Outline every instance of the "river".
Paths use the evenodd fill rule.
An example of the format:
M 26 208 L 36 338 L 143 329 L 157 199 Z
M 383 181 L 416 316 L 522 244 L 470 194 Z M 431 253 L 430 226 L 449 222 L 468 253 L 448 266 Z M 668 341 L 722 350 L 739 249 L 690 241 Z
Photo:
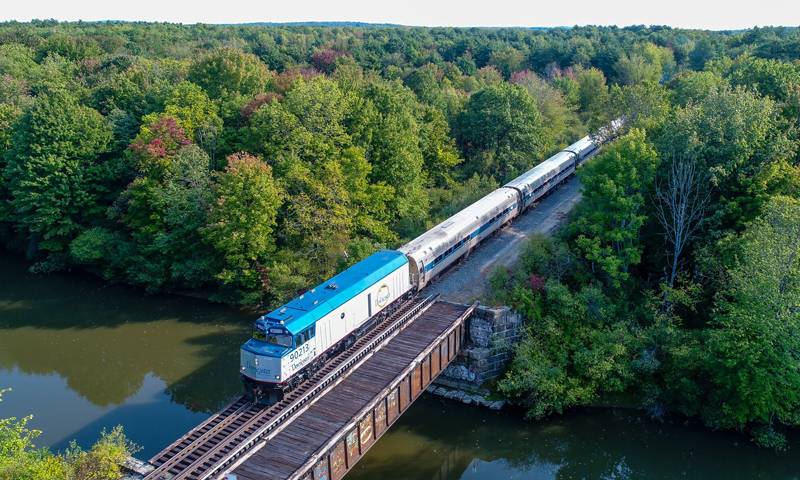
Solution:
M 242 392 L 238 377 L 238 347 L 248 336 L 253 313 L 194 299 L 164 295 L 150 296 L 130 287 L 111 286 L 90 275 L 75 271 L 36 276 L 27 272 L 28 264 L 19 256 L 0 249 L 0 389 L 9 388 L 0 404 L 0 418 L 34 415 L 29 427 L 43 430 L 35 445 L 62 451 L 72 439 L 89 448 L 101 431 L 122 424 L 128 437 L 145 449 L 137 455 L 146 460 Z M 669 479 L 673 478 L 800 479 L 800 439 L 796 431 L 790 434 L 790 451 L 780 453 L 755 447 L 744 435 L 728 432 L 712 432 L 680 416 L 655 423 L 636 411 L 579 409 L 541 422 L 524 421 L 519 412 L 494 412 L 425 395 L 384 436 L 346 478 L 446 480 L 471 479 Z
M 82 446 L 90 446 L 102 430 L 121 424 L 130 439 L 145 448 L 138 456 L 148 459 L 243 391 L 238 378 L 238 346 L 247 339 L 254 314 L 200 300 L 164 295 L 148 296 L 139 290 L 123 286 L 110 286 L 93 276 L 82 272 L 65 272 L 43 275 L 28 274 L 28 264 L 18 256 L 0 249 L 0 263 L 3 273 L 0 279 L 0 389 L 11 388 L 0 404 L 0 418 L 34 416 L 28 427 L 43 431 L 34 444 L 62 451 L 73 438 Z

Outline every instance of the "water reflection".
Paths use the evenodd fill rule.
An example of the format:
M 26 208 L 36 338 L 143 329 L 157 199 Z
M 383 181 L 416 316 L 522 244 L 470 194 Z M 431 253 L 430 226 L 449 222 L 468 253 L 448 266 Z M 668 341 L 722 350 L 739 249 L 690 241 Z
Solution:
M 96 427 L 93 422 L 105 417 L 104 425 L 113 426 L 112 420 L 122 423 L 129 432 L 133 423 L 151 424 L 165 408 L 163 402 L 176 404 L 166 420 L 191 426 L 242 392 L 236 373 L 238 368 L 238 348 L 247 336 L 253 314 L 198 300 L 165 296 L 145 296 L 139 291 L 121 286 L 108 286 L 94 277 L 77 272 L 35 276 L 27 272 L 27 263 L 7 251 L 0 251 L 0 262 L 3 274 L 0 278 L 0 388 L 13 388 L 0 405 L 0 417 L 34 415 L 34 427 L 46 431 L 39 444 L 61 447 L 70 434 Z M 176 428 L 158 440 L 147 436 L 137 439 L 153 453 L 186 431 Z M 58 422 L 53 414 L 54 410 L 67 420 Z M 96 436 L 101 428 L 96 428 L 86 435 Z M 61 430 L 58 434 L 48 434 L 51 429 Z
M 780 453 L 755 447 L 745 436 L 732 433 L 712 432 L 686 419 L 676 417 L 663 423 L 652 422 L 635 412 L 625 410 L 585 409 L 541 422 L 525 422 L 517 413 L 495 412 L 443 401 L 435 397 L 423 396 L 370 451 L 347 478 L 383 479 L 455 480 L 462 479 L 654 479 L 699 478 L 750 479 L 754 478 L 797 479 L 800 475 L 800 466 L 795 453 L 800 446 L 800 434 L 790 431 L 790 451 Z

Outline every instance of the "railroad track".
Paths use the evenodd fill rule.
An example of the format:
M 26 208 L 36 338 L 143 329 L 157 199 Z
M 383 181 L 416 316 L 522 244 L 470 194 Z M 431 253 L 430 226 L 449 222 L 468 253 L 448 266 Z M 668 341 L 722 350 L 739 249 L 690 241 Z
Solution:
M 155 456 L 149 462 L 156 467 L 144 480 L 205 480 L 222 473 L 223 469 L 289 421 L 295 413 L 326 388 L 340 379 L 366 356 L 406 324 L 424 312 L 439 296 L 430 296 L 423 299 L 414 299 L 405 303 L 380 324 L 361 338 L 350 348 L 331 360 L 311 378 L 287 394 L 283 400 L 273 405 L 261 405 L 250 403 L 245 396 L 240 397 Z

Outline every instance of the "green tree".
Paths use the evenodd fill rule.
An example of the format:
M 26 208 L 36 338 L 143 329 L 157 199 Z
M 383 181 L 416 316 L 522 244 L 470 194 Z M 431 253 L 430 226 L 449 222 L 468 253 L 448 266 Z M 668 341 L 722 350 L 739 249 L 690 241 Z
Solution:
M 669 94 L 664 86 L 652 82 L 639 85 L 619 87 L 614 85 L 611 90 L 611 102 L 614 113 L 613 118 L 623 118 L 627 128 L 637 128 L 647 131 L 649 135 L 657 138 L 665 122 L 669 119 L 672 109 L 669 99 Z
M 300 78 L 293 82 L 282 101 L 278 102 L 273 101 L 261 107 L 254 113 L 244 137 L 243 144 L 249 152 L 263 154 L 265 158 L 276 159 L 294 156 L 312 164 L 328 158 L 336 158 L 343 148 L 351 147 L 352 141 L 345 129 L 345 124 L 350 106 L 350 98 L 340 90 L 337 83 L 324 77 L 318 77 L 306 82 Z
M 520 71 L 525 60 L 525 58 L 522 52 L 514 48 L 509 48 L 506 50 L 492 52 L 489 62 L 489 64 L 497 68 L 502 74 L 505 79 L 510 78 L 511 74 Z
M 448 134 L 450 129 L 441 111 L 433 108 L 425 108 L 421 119 L 419 136 L 420 146 L 424 161 L 424 169 L 425 177 L 434 184 L 440 186 L 452 183 L 451 173 L 455 166 L 463 162 L 456 147 L 455 142 Z
M 120 425 L 108 433 L 103 429 L 100 440 L 87 452 L 83 451 L 72 442 L 70 448 L 63 454 L 53 454 L 47 448 L 35 449 L 32 441 L 42 433 L 37 430 L 29 430 L 26 426 L 32 415 L 19 420 L 15 418 L 0 419 L 0 480 L 68 480 L 73 479 L 116 480 L 122 477 L 121 466 L 132 455 L 139 451 L 139 447 L 126 438 Z M 0 390 L 0 396 L 9 390 Z
M 544 151 L 553 151 L 583 133 L 579 131 L 580 127 L 580 121 L 576 113 L 577 107 L 569 104 L 559 89 L 548 83 L 533 72 L 525 71 L 512 75 L 510 83 L 516 83 L 524 87 L 536 102 L 537 108 L 542 116 L 542 127 L 544 131 L 544 138 L 552 141 L 544 146 Z
M 181 82 L 170 93 L 166 99 L 165 107 L 163 112 L 155 112 L 142 117 L 142 124 L 148 125 L 163 117 L 170 117 L 175 119 L 177 126 L 181 128 L 188 139 L 198 144 L 206 150 L 213 150 L 214 141 L 216 134 L 222 126 L 222 121 L 218 116 L 218 107 L 211 101 L 206 93 L 198 86 L 190 82 Z
M 423 112 L 412 91 L 395 82 L 366 82 L 362 87 L 361 95 L 365 102 L 357 107 L 356 117 L 350 127 L 356 145 L 363 147 L 372 167 L 372 181 L 385 183 L 395 189 L 395 197 L 390 204 L 399 218 L 423 218 L 427 216 L 428 202 L 427 194 L 422 187 L 425 183 L 425 157 L 420 147 L 420 120 Z M 435 132 L 429 132 L 425 139 L 436 138 Z
M 617 288 L 629 278 L 629 268 L 641 261 L 642 247 L 639 240 L 640 230 L 646 218 L 646 201 L 659 161 L 659 157 L 652 144 L 648 142 L 644 131 L 635 129 L 611 145 L 599 156 L 585 165 L 578 173 L 582 186 L 583 198 L 576 210 L 574 221 L 569 226 L 576 238 L 575 244 L 596 275 L 604 271 L 606 282 Z
M 719 90 L 712 90 L 700 103 L 674 112 L 665 123 L 656 143 L 663 155 L 682 155 L 702 162 L 701 168 L 707 171 L 715 192 L 709 211 L 713 212 L 709 219 L 709 228 L 718 231 L 734 228 L 739 230 L 760 211 L 761 205 L 753 203 L 754 198 L 766 199 L 764 195 L 755 197 L 750 189 L 752 179 L 759 177 L 764 184 L 772 182 L 767 178 L 763 178 L 764 169 L 773 162 L 790 159 L 795 155 L 796 147 L 786 136 L 775 101 L 760 97 L 754 92 L 738 88 L 725 87 Z
M 800 354 L 800 338 L 797 334 L 800 324 L 798 309 L 800 305 L 800 201 L 784 197 L 774 197 L 765 207 L 762 215 L 749 226 L 742 236 L 741 256 L 729 273 L 730 280 L 726 290 L 719 295 L 715 327 L 710 336 L 708 367 L 714 386 L 711 403 L 704 413 L 707 422 L 715 426 L 741 428 L 751 423 L 772 425 L 778 423 L 800 425 L 800 370 L 797 365 Z
M 18 80 L 26 80 L 31 78 L 33 73 L 38 67 L 34 57 L 34 53 L 32 49 L 23 45 L 14 43 L 0 45 L 0 76 L 10 76 Z
M 281 235 L 285 238 L 284 243 L 297 255 L 307 258 L 313 269 L 308 282 L 331 276 L 343 257 L 343 252 L 350 240 L 356 215 L 351 208 L 351 197 L 346 187 L 347 181 L 343 167 L 347 166 L 353 176 L 349 179 L 354 183 L 362 173 L 353 171 L 358 168 L 360 161 L 363 151 L 356 150 L 347 152 L 347 160 L 344 164 L 331 160 L 325 160 L 313 167 L 299 161 L 290 161 L 286 168 L 284 180 L 286 187 L 286 211 L 282 220 Z
M 353 232 L 359 236 L 376 241 L 381 244 L 391 244 L 397 240 L 396 234 L 388 227 L 394 216 L 388 206 L 392 201 L 394 189 L 381 182 L 370 183 L 372 167 L 366 158 L 363 149 L 354 146 L 342 152 L 341 165 L 342 173 L 344 180 L 344 189 L 348 194 L 348 217 L 352 219 Z M 324 208 L 324 204 L 319 207 Z
M 257 306 L 268 287 L 264 266 L 268 264 L 270 255 L 274 250 L 274 237 L 272 233 L 276 223 L 277 212 L 281 202 L 281 193 L 272 176 L 271 168 L 264 162 L 250 155 L 242 153 L 228 156 L 225 171 L 215 174 L 212 189 L 215 198 L 210 207 L 208 225 L 200 231 L 204 238 L 220 256 L 221 264 L 217 277 L 221 284 L 240 290 L 239 301 L 242 305 Z
M 272 74 L 267 67 L 257 56 L 245 53 L 240 49 L 233 47 L 222 47 L 214 50 L 193 63 L 189 69 L 189 80 L 202 87 L 212 99 L 223 99 L 236 94 L 252 97 L 260 93 L 265 93 L 268 89 L 272 78 Z
M 456 64 L 458 67 L 465 75 L 470 76 L 474 75 L 477 71 L 477 67 L 472 55 L 468 50 L 464 54 L 456 59 Z
M 490 86 L 472 95 L 464 111 L 459 117 L 459 143 L 467 161 L 467 169 L 471 172 L 493 175 L 500 180 L 512 173 L 520 173 L 534 166 L 543 153 L 541 116 L 534 101 L 525 89 L 518 85 L 503 84 L 498 86 Z
M 174 289 L 201 288 L 213 278 L 212 252 L 205 248 L 200 236 L 200 230 L 205 226 L 210 194 L 210 158 L 197 145 L 187 145 L 169 158 L 169 168 L 158 176 L 154 175 L 137 178 L 118 199 L 112 210 L 112 218 L 119 218 L 126 227 L 133 244 L 129 245 L 118 236 L 104 229 L 87 230 L 70 245 L 72 257 L 78 262 L 92 264 L 110 247 L 99 242 L 109 237 L 115 251 L 122 253 L 107 252 L 106 276 L 112 276 L 115 270 L 130 283 L 144 285 L 148 290 L 158 291 L 168 286 Z
M 650 82 L 651 83 L 658 82 L 662 76 L 661 65 L 657 63 L 652 63 L 643 57 L 635 53 L 629 55 L 624 55 L 614 64 L 614 69 L 617 74 L 617 82 L 622 85 L 632 86 Z
M 565 285 L 549 280 L 540 293 L 518 287 L 510 293 L 512 304 L 522 312 L 528 321 L 509 371 L 499 384 L 500 392 L 519 398 L 528 410 L 525 416 L 539 419 L 573 406 L 593 402 L 600 394 L 624 391 L 632 382 L 631 356 L 633 339 L 627 320 L 619 320 L 615 307 L 597 287 L 586 287 L 574 294 Z
M 676 65 L 672 51 L 668 48 L 656 46 L 651 42 L 635 45 L 630 54 L 622 55 L 614 65 L 614 70 L 617 74 L 618 84 L 630 86 L 645 83 L 658 83 L 663 79 L 668 81 L 674 74 Z
M 606 78 L 602 72 L 594 67 L 580 72 L 577 77 L 578 88 L 576 93 L 580 112 L 585 120 L 594 119 L 598 124 L 604 124 L 608 122 L 607 113 L 610 98 Z
M 185 76 L 185 63 L 169 59 L 162 59 L 153 61 L 137 58 L 135 62 L 119 73 L 101 81 L 91 93 L 92 105 L 104 114 L 108 114 L 116 108 L 129 113 L 137 119 L 162 109 L 166 98 L 176 85 L 182 82 Z
M 792 64 L 770 59 L 756 59 L 744 58 L 737 61 L 730 78 L 731 84 L 751 88 L 756 88 L 758 92 L 778 102 L 784 116 L 795 121 L 800 114 L 800 100 L 800 68 Z
M 444 99 L 442 96 L 442 90 L 435 76 L 429 68 L 424 68 L 415 70 L 408 74 L 404 80 L 404 84 L 414 92 L 419 100 L 421 102 L 439 109 L 444 109 Z
M 669 84 L 672 97 L 672 103 L 682 107 L 686 106 L 689 102 L 698 103 L 705 99 L 711 92 L 721 88 L 724 83 L 723 78 L 709 71 L 702 72 L 684 72 Z
M 40 435 L 41 431 L 27 429 L 27 423 L 32 419 L 31 415 L 18 420 L 16 417 L 0 419 L 0 479 L 5 480 L 27 479 L 34 480 L 48 480 L 56 478 L 65 478 L 67 473 L 67 466 L 57 457 L 45 449 L 34 450 L 33 440 Z M 6 392 L 11 390 L 0 390 L 0 397 Z
M 39 96 L 35 105 L 20 118 L 13 141 L 13 146 L 7 153 L 3 176 L 9 180 L 11 215 L 22 235 L 27 238 L 31 249 L 37 247 L 49 252 L 62 252 L 74 237 L 105 209 L 104 203 L 116 168 L 114 163 L 106 160 L 102 155 L 109 150 L 112 134 L 99 113 L 92 109 L 78 104 L 75 98 L 65 93 Z M 58 266 L 58 261 L 53 257 L 51 266 Z

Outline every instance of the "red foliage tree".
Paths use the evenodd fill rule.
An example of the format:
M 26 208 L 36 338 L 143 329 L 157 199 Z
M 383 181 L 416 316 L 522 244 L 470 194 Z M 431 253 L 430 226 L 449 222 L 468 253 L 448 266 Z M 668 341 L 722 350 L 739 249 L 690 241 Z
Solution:
M 540 275 L 532 274 L 530 277 L 528 287 L 531 290 L 535 291 L 539 291 L 543 290 L 546 281 L 545 277 Z
M 305 81 L 311 80 L 309 79 L 322 75 L 322 72 L 312 69 L 301 69 L 298 67 L 293 67 L 275 76 L 273 82 L 274 82 L 275 90 L 279 93 L 286 93 L 291 87 L 291 85 L 299 76 Z
M 177 154 L 181 147 L 193 143 L 186 138 L 183 128 L 179 127 L 175 119 L 169 116 L 164 116 L 146 126 L 143 126 L 135 141 L 129 147 L 134 154 L 139 171 L 143 173 L 150 173 L 154 168 L 165 169 L 168 163 L 167 159 Z
M 516 84 L 524 84 L 528 80 L 537 77 L 537 75 L 529 70 L 525 70 L 517 72 L 512 72 L 510 75 L 509 83 Z
M 312 64 L 317 70 L 330 74 L 334 70 L 337 59 L 346 53 L 329 49 L 323 49 L 325 50 L 320 50 L 314 53 L 311 58 Z
M 255 112 L 262 106 L 276 100 L 281 101 L 284 96 L 272 92 L 264 94 L 258 94 L 256 97 L 241 108 L 240 113 L 241 117 L 250 119 Z

